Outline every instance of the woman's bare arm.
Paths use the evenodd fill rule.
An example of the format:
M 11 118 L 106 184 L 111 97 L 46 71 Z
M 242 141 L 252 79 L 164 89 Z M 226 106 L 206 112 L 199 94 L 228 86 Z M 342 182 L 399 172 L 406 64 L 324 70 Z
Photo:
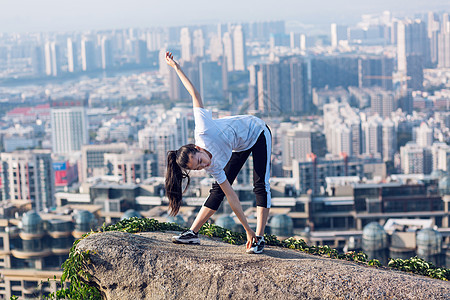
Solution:
M 192 97 L 193 103 L 193 107 L 198 107 L 203 108 L 203 103 L 200 94 L 196 89 L 188 78 L 184 73 L 178 63 L 174 61 L 172 53 L 168 52 L 166 52 L 166 56 L 165 57 L 167 64 L 173 68 L 182 82 L 184 86 Z
M 231 186 L 228 180 L 225 180 L 220 186 L 222 190 L 226 196 L 231 208 L 238 218 L 246 231 L 247 235 L 247 248 L 250 248 L 251 244 L 252 244 L 253 240 L 256 240 L 256 235 L 254 231 L 250 227 L 247 221 L 246 217 L 244 213 L 238 197 L 236 193 Z

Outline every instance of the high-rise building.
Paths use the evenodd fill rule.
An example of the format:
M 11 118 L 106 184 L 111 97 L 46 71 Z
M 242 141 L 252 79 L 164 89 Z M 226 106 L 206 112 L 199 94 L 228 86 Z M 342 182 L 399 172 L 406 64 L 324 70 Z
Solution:
M 361 119 L 358 112 L 347 103 L 339 103 L 336 102 L 323 105 L 324 121 L 324 128 L 326 140 L 326 144 L 328 152 L 338 155 L 344 153 L 348 156 L 357 156 L 362 153 L 362 144 Z
M 113 53 L 112 44 L 111 40 L 104 36 L 101 41 L 101 55 L 102 69 L 107 70 L 105 69 L 109 69 L 114 66 L 113 65 Z
M 156 176 L 157 173 L 155 169 L 156 165 L 156 160 L 155 155 L 143 153 L 143 152 L 130 153 L 104 153 L 104 165 L 107 170 L 106 174 L 121 177 L 124 183 L 139 183 L 152 176 Z
M 257 76 L 258 80 L 258 94 L 258 111 L 265 113 L 280 113 L 282 112 L 280 104 L 280 76 L 279 67 L 277 63 L 267 64 L 261 65 L 260 69 Z
M 136 64 L 141 65 L 145 65 L 148 63 L 147 52 L 147 43 L 143 40 L 137 40 L 135 46 L 135 54 Z
M 409 54 L 406 59 L 407 63 L 407 72 L 406 74 L 408 79 L 407 82 L 407 86 L 409 89 L 416 90 L 422 90 L 423 88 L 424 72 L 423 73 L 424 65 L 424 56 L 419 54 Z
M 335 48 L 339 45 L 339 41 L 342 40 L 346 40 L 347 38 L 347 27 L 345 26 L 335 24 L 337 23 L 332 23 L 331 26 L 331 45 L 334 49 Z
M 95 69 L 96 69 L 96 60 L 95 47 L 94 42 L 91 41 L 84 38 L 83 38 L 81 42 L 81 54 L 82 70 L 85 71 L 91 71 Z
M 421 127 L 416 128 L 416 144 L 419 146 L 423 147 L 427 147 L 432 146 L 433 142 L 433 128 L 430 128 L 427 123 L 423 122 L 422 122 L 420 126 Z
M 229 32 L 225 32 L 222 39 L 223 43 L 223 55 L 224 55 L 226 59 L 227 69 L 229 71 L 234 71 L 234 60 L 235 62 L 234 55 L 234 50 L 232 37 L 230 33 Z
M 383 160 L 386 161 L 393 161 L 395 153 L 396 153 L 397 149 L 397 134 L 394 122 L 387 118 L 383 121 L 382 128 L 382 148 Z
M 359 70 L 358 74 L 359 80 L 359 87 L 372 87 L 377 86 L 382 88 L 386 90 L 393 90 L 393 82 L 394 60 L 390 58 L 383 56 L 374 56 L 372 57 L 362 57 L 359 61 Z
M 164 44 L 163 40 L 164 33 L 159 29 L 154 29 L 146 33 L 147 49 L 150 51 L 156 51 L 160 50 L 163 46 Z
M 382 156 L 382 136 L 382 120 L 379 116 L 375 115 L 376 116 L 369 117 L 366 122 L 363 123 L 362 126 L 364 134 L 364 139 L 363 137 L 365 149 L 364 153 L 376 156 Z
M 85 99 L 76 100 L 72 99 L 60 99 L 51 101 L 51 119 L 52 141 L 53 153 L 69 153 L 81 150 L 82 145 L 87 144 L 89 140 L 87 118 L 85 106 L 87 104 Z
M 60 71 L 59 46 L 55 43 L 57 42 L 46 42 L 45 47 L 45 65 L 46 75 L 51 76 L 58 76 Z
M 427 23 L 427 32 L 428 38 L 430 42 L 430 66 L 436 66 L 436 65 L 438 61 L 438 37 L 440 30 L 440 24 L 438 15 L 433 12 L 428 12 Z
M 204 61 L 200 63 L 199 73 L 200 77 L 200 91 L 202 98 L 206 105 L 213 104 L 217 104 L 224 99 L 223 86 L 222 70 L 222 66 L 217 62 L 212 61 L 208 62 Z
M 246 52 L 245 37 L 243 29 L 241 25 L 238 25 L 234 28 L 233 33 L 233 37 L 234 59 L 234 70 L 239 71 L 245 71 L 247 67 L 247 59 Z
M 307 155 L 312 154 L 312 146 L 311 131 L 307 128 L 304 129 L 300 128 L 291 128 L 286 131 L 282 136 L 282 158 L 283 170 L 292 172 L 292 160 L 295 159 L 301 162 L 307 160 Z
M 432 169 L 432 157 L 431 153 L 430 148 L 423 147 L 416 144 L 411 141 L 404 146 L 400 148 L 401 165 L 402 173 L 407 174 L 429 174 Z
M 311 88 L 323 88 L 327 86 L 330 88 L 341 86 L 346 88 L 350 86 L 358 86 L 359 84 L 358 76 L 359 72 L 359 58 L 355 56 L 332 56 L 316 57 L 311 59 Z
M 33 48 L 32 53 L 32 58 L 31 60 L 33 75 L 38 76 L 44 75 L 45 73 L 45 57 L 43 49 L 41 46 L 37 46 Z
M 88 178 L 93 177 L 102 176 L 107 173 L 107 169 L 105 165 L 105 161 L 104 157 L 106 153 L 125 153 L 128 151 L 128 147 L 126 143 L 113 143 L 115 144 L 91 145 L 86 145 L 82 146 L 81 151 L 82 155 L 79 169 L 79 178 L 80 182 L 85 182 Z
M 369 90 L 371 105 L 371 112 L 380 116 L 384 118 L 386 117 L 390 117 L 391 113 L 396 109 L 394 96 L 393 92 L 389 92 L 384 90 L 378 89 Z
M 251 107 L 263 113 L 286 113 L 299 114 L 308 112 L 311 106 L 311 99 L 309 91 L 307 72 L 307 64 L 300 59 L 295 58 L 283 58 L 278 62 L 251 66 L 249 70 L 250 72 L 250 83 L 249 87 Z
M 281 109 L 284 111 L 289 111 L 295 114 L 300 113 L 306 113 L 310 111 L 311 107 L 311 97 L 309 92 L 308 73 L 308 68 L 306 62 L 298 58 L 288 58 L 280 60 L 280 85 Z
M 32 206 L 35 210 L 40 211 L 54 206 L 54 195 L 55 191 L 54 184 L 54 177 L 52 165 L 51 152 L 48 150 L 28 150 L 24 151 L 15 151 L 11 153 L 0 153 L 1 167 L 2 199 L 19 200 L 26 200 L 32 202 Z
M 73 39 L 69 38 L 67 40 L 67 54 L 68 68 L 68 72 L 72 72 L 71 73 L 78 71 L 79 67 L 78 66 L 78 53 L 76 45 L 72 40 Z
M 209 47 L 209 53 L 211 61 L 219 61 L 220 59 L 223 55 L 223 47 L 222 38 L 219 36 L 215 35 L 210 38 Z
M 300 47 L 300 35 L 299 33 L 291 32 L 289 34 L 290 44 L 290 48 L 293 49 L 299 49 Z
M 436 142 L 431 146 L 432 164 L 432 170 L 437 170 L 448 171 L 448 169 L 450 161 L 450 146 L 445 143 L 440 142 Z
M 205 53 L 205 41 L 202 29 L 195 29 L 193 33 L 193 55 L 197 57 L 203 57 Z
M 450 146 L 446 145 L 447 146 L 444 146 L 438 150 L 437 159 L 437 165 L 435 169 L 439 169 L 448 172 L 450 172 Z
M 308 157 L 307 161 L 300 162 L 296 160 L 293 160 L 293 176 L 296 180 L 295 185 L 296 190 L 303 194 L 308 193 L 314 195 L 319 195 L 324 193 L 326 186 L 326 177 L 347 176 L 357 176 L 361 178 L 365 176 L 365 167 L 379 165 L 383 162 L 378 158 L 364 158 L 341 156 L 337 156 L 320 158 L 313 154 Z
M 255 64 L 248 67 L 249 73 L 249 85 L 248 94 L 249 102 L 248 106 L 249 110 L 255 111 L 259 109 L 258 104 L 258 73 L 261 67 L 261 65 Z
M 139 148 L 148 150 L 153 153 L 156 153 L 157 161 L 157 176 L 164 176 L 166 169 L 166 159 L 168 151 L 177 149 L 188 142 L 188 126 L 186 110 L 182 108 L 175 108 L 172 110 L 167 112 L 156 119 L 148 126 L 138 132 Z
M 192 40 L 189 28 L 185 27 L 181 29 L 180 34 L 181 54 L 181 59 L 184 61 L 190 61 L 192 58 Z
M 268 21 L 264 22 L 253 22 L 249 24 L 249 38 L 256 41 L 264 43 L 269 40 L 271 34 L 283 34 L 286 32 L 285 25 L 285 21 Z
M 422 62 L 430 60 L 429 42 L 426 24 L 420 20 L 406 20 L 398 22 L 397 35 L 397 71 L 404 75 L 408 74 L 408 55 L 421 56 Z M 417 63 L 409 67 L 416 68 Z M 409 74 L 413 74 L 410 71 Z
M 440 32 L 438 35 L 438 50 L 437 48 L 438 56 L 438 67 L 443 68 L 449 68 L 450 66 L 450 23 L 449 16 L 446 12 L 442 17 Z

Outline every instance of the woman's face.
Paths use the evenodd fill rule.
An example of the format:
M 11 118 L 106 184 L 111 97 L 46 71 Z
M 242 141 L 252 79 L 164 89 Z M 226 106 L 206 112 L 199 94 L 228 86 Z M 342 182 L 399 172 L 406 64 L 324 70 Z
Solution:
M 211 158 L 210 157 L 206 151 L 202 149 L 199 150 L 199 151 L 192 155 L 190 155 L 190 157 L 189 161 L 187 165 L 188 169 L 193 170 L 201 170 L 210 166 L 211 162 Z

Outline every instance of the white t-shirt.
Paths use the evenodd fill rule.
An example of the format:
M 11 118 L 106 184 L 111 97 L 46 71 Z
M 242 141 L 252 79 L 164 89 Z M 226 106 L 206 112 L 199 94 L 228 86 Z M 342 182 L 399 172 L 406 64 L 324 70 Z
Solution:
M 195 133 L 195 144 L 211 153 L 212 155 L 211 165 L 204 169 L 220 184 L 227 180 L 224 170 L 225 167 L 231 157 L 233 151 L 238 152 L 247 150 L 253 146 L 266 126 L 265 122 L 255 116 L 245 115 L 241 115 L 222 118 L 214 120 L 212 118 L 212 114 L 209 110 L 202 108 L 194 107 Z

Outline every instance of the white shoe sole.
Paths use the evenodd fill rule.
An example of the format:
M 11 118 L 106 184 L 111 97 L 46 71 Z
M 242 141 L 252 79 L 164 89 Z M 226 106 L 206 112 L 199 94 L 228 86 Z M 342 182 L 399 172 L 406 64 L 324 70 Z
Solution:
M 200 240 L 198 238 L 186 239 L 178 239 L 178 237 L 173 237 L 172 240 L 173 243 L 180 244 L 200 244 Z
M 263 249 L 259 251 L 257 249 L 253 248 L 250 249 L 245 252 L 249 254 L 259 254 L 263 252 Z

